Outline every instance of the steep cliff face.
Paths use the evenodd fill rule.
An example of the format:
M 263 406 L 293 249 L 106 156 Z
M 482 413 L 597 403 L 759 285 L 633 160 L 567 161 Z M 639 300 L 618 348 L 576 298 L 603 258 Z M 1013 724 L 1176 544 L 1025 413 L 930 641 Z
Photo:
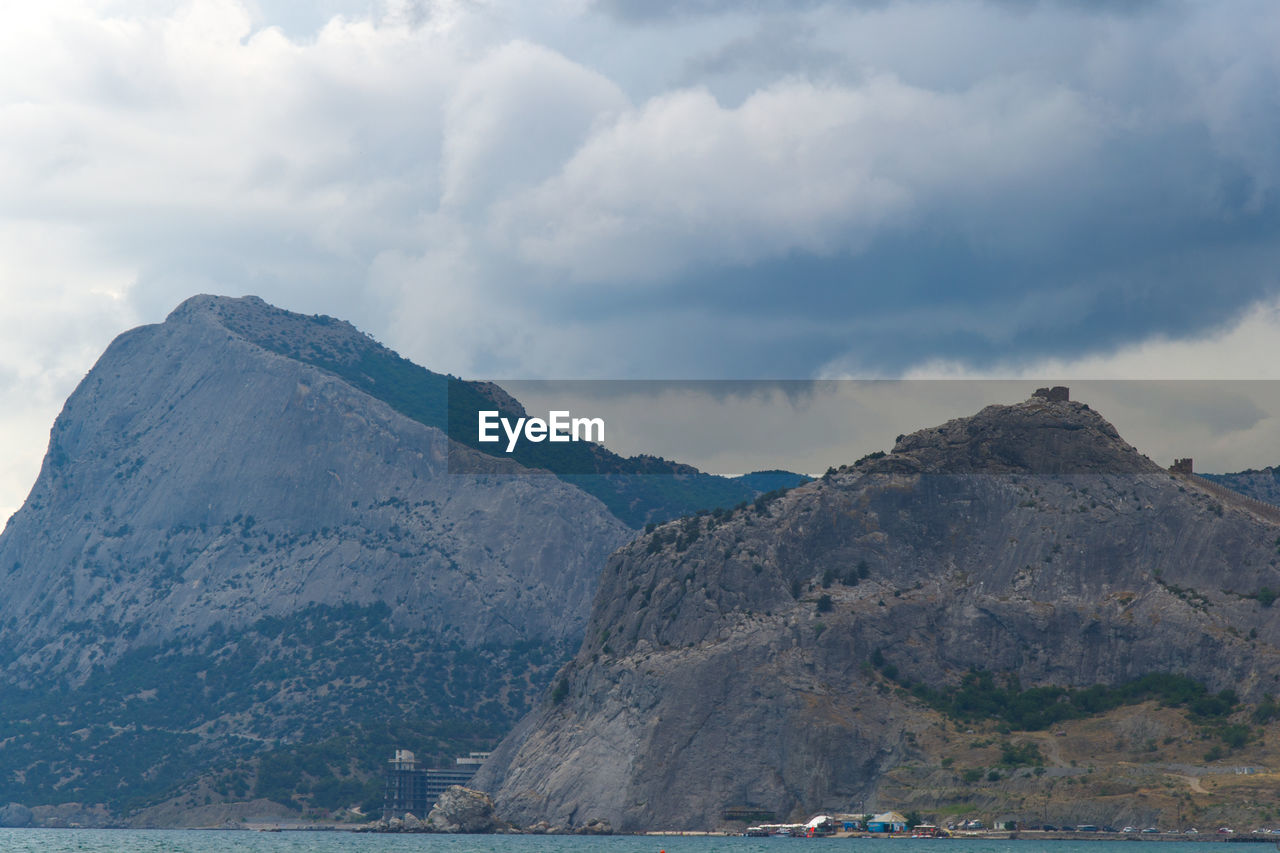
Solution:
M 894 450 L 735 513 L 715 513 L 667 524 L 619 549 L 605 569 L 584 643 L 545 702 L 501 746 L 475 783 L 494 793 L 502 816 L 518 823 L 544 819 L 564 826 L 604 818 L 620 829 L 719 825 L 725 808 L 744 805 L 778 814 L 854 809 L 873 797 L 883 774 L 918 752 L 904 733 L 913 700 L 875 676 L 871 662 L 915 683 L 954 684 L 971 668 L 1016 674 L 1024 685 L 1110 685 L 1151 672 L 1175 672 L 1255 698 L 1274 690 L 1280 673 L 1280 628 L 1256 593 L 1280 587 L 1276 525 L 1156 466 L 1123 441 L 1105 420 L 1082 404 L 1031 399 L 901 437 Z
M 491 473 L 452 474 L 447 471 L 448 441 L 442 432 L 405 417 L 324 370 L 263 348 L 242 331 L 250 326 L 273 326 L 297 347 L 336 352 L 370 343 L 347 323 L 313 321 L 249 300 L 197 297 L 181 305 L 164 324 L 136 329 L 118 338 L 68 401 L 54 426 L 44 468 L 28 500 L 0 538 L 0 567 L 7 594 L 0 603 L 7 671 L 17 678 L 28 672 L 61 672 L 74 682 L 133 647 L 203 634 L 215 623 L 229 629 L 318 605 L 386 603 L 396 623 L 468 645 L 564 640 L 580 633 L 601 563 L 629 533 L 598 501 L 550 476 L 533 476 L 509 462 L 484 456 L 467 467 Z
M 299 805 L 330 808 L 381 799 L 376 775 L 391 746 L 413 748 L 425 757 L 487 747 L 511 725 L 579 640 L 606 556 L 633 533 L 598 500 L 557 478 L 456 445 L 427 417 L 408 417 L 387 399 L 444 423 L 446 379 L 401 360 L 344 322 L 283 312 L 258 300 L 205 297 L 185 301 L 165 322 L 121 334 L 71 396 L 53 428 L 44 466 L 28 500 L 0 536 L 0 699 L 6 710 L 0 722 L 0 799 L 27 803 L 106 802 L 119 812 L 154 803 L 211 766 L 225 769 L 219 797 L 269 797 Z M 263 765 L 235 762 L 277 749 L 294 750 Z M 388 387 L 390 364 L 417 384 Z M 305 777 L 296 750 L 308 755 Z

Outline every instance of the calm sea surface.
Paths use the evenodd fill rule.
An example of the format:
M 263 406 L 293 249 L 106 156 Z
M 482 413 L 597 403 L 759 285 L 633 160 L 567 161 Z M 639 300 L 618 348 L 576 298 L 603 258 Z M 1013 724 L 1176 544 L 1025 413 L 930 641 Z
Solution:
M 211 853 L 310 853 L 400 853 L 407 850 L 428 853 L 629 853 L 721 853 L 780 853 L 797 847 L 814 852 L 808 845 L 870 853 L 1032 853 L 1043 850 L 1053 853 L 1264 853 L 1275 849 L 1269 844 L 1226 847 L 1172 842 L 1147 842 L 988 840 L 776 839 L 618 836 L 602 838 L 559 836 L 456 836 L 351 834 L 346 832 L 295 832 L 265 833 L 240 831 L 78 830 L 0 829 L 0 853 L 19 851 L 37 853 Z

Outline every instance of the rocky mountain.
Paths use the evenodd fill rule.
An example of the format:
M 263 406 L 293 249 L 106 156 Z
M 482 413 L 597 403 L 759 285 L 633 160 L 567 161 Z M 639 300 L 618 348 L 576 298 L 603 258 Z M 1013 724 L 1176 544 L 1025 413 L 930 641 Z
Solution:
M 658 459 L 624 460 L 592 445 L 587 470 L 575 469 L 576 482 L 476 451 L 446 434 L 451 413 L 474 426 L 477 407 L 519 408 L 500 388 L 432 373 L 412 364 L 340 320 L 289 313 L 256 299 L 198 296 L 180 305 L 164 323 L 133 329 L 115 340 L 66 403 L 52 430 L 48 454 L 28 500 L 0 537 L 0 804 L 107 803 L 118 817 L 170 796 L 192 806 L 215 800 L 276 800 L 291 808 L 381 803 L 379 768 L 393 747 L 410 747 L 429 760 L 491 745 L 510 727 L 579 642 L 606 556 L 633 535 L 630 524 L 755 496 L 758 489 Z M 625 474 L 652 468 L 672 476 L 628 479 Z
M 826 811 L 854 812 L 904 803 L 899 771 L 912 766 L 921 791 L 951 787 L 961 799 L 973 796 L 974 784 L 940 752 L 974 727 L 1008 743 L 1016 767 L 1019 745 L 1006 740 L 1020 728 L 1134 701 L 1177 703 L 1207 737 L 1243 730 L 1230 749 L 1256 736 L 1238 700 L 1265 704 L 1280 687 L 1280 627 L 1269 608 L 1280 585 L 1280 527 L 1249 503 L 1162 469 L 1125 442 L 1105 419 L 1082 403 L 1041 395 L 901 437 L 894 448 L 766 501 L 667 523 L 623 546 L 607 563 L 582 646 L 542 703 L 501 745 L 474 784 L 494 794 L 501 817 L 524 826 L 541 820 L 568 828 L 596 818 L 624 831 L 662 827 L 711 828 L 736 813 L 796 817 Z M 1061 795 L 1036 791 L 1011 798 L 1026 812 Z M 999 779 L 1008 768 L 998 764 L 969 778 Z M 1040 715 L 1008 716 L 1024 704 Z
M 11 519 L 0 545 L 7 594 L 0 605 L 7 670 L 13 678 L 56 671 L 75 684 L 139 646 L 206 634 L 215 624 L 229 630 L 310 607 L 386 603 L 394 621 L 470 646 L 536 640 L 561 641 L 578 633 L 601 561 L 629 532 L 596 501 L 550 476 L 509 476 L 524 469 L 491 456 L 470 462 L 486 474 L 447 475 L 447 454 L 466 454 L 439 430 L 411 420 L 324 370 L 265 350 L 233 329 L 257 322 L 306 323 L 259 303 L 199 297 L 182 304 L 163 324 L 134 330 L 117 339 L 67 402 L 54 426 L 44 468 L 24 507 Z M 304 345 L 338 348 L 362 337 L 346 324 L 322 324 Z

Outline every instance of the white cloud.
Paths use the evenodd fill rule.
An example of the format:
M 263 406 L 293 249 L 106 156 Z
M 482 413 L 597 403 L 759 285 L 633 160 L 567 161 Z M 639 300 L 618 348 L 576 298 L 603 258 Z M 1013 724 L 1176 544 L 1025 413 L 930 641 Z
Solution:
M 1041 90 L 1001 79 L 958 93 L 936 93 L 909 86 L 891 76 L 876 76 L 857 86 L 822 86 L 806 80 L 788 80 L 754 94 L 736 108 L 724 107 L 705 89 L 684 90 L 658 97 L 596 132 L 553 179 L 494 206 L 498 232 L 524 260 L 582 282 L 652 280 L 706 264 L 745 264 L 798 251 L 822 254 L 858 250 L 879 232 L 900 225 L 914 212 L 947 196 L 998 193 L 1074 160 L 1096 138 L 1098 123 L 1069 92 Z
M 138 320 L 123 298 L 130 281 L 127 271 L 113 267 L 109 258 L 93 250 L 93 235 L 73 225 L 6 223 L 0 230 L 0 291 L 4 304 L 0 314 L 0 444 L 6 451 L 0 458 L 0 526 L 16 511 L 35 480 L 53 422 L 65 399 L 117 331 L 134 324 Z
M 587 0 L 532 4 L 511 0 L 321 0 L 306 9 L 277 0 L 50 0 L 8 8 L 0 37 L 0 298 L 4 298 L 0 423 L 17 470 L 35 473 L 53 413 L 111 336 L 133 323 L 157 321 L 195 289 L 257 294 L 291 309 L 344 316 L 428 367 L 491 375 L 704 375 L 737 364 L 759 371 L 763 353 L 791 353 L 820 337 L 894 344 L 919 320 L 927 341 L 957 331 L 1010 347 L 1043 316 L 1081 321 L 1119 272 L 1063 293 L 1029 264 L 1024 289 L 1003 315 L 944 304 L 870 280 L 819 290 L 788 276 L 738 302 L 699 292 L 697 276 L 805 255 L 851 255 L 889 236 L 926 253 L 939 233 L 986 257 L 1073 258 L 1065 233 L 1085 246 L 1104 229 L 1188 211 L 1228 223 L 1267 213 L 1280 173 L 1275 106 L 1280 16 L 1272 3 L 1244 0 L 1227 15 L 1210 6 L 1159 4 L 1125 17 L 1049 3 L 1026 8 L 975 1 L 804 5 L 783 42 L 769 38 L 776 19 L 754 8 L 632 25 L 593 11 Z M 1257 297 L 1267 260 L 1224 239 L 1213 256 L 1236 289 L 1228 308 Z M 1158 257 L 1125 286 L 1153 301 L 1169 286 Z M 825 343 L 777 370 L 797 375 L 833 356 Z M 954 289 L 990 296 L 979 276 L 957 277 Z M 1177 282 L 1173 298 L 1208 289 L 1200 275 Z M 1138 230 L 1156 245 L 1195 230 Z M 1240 242 L 1266 242 L 1266 221 L 1241 230 Z M 27 489 L 0 485 L 0 506 L 15 505 Z M 1247 354 L 1222 342 L 1221 370 Z M 792 310 L 799 293 L 810 296 L 808 313 Z M 1115 198 L 1132 205 L 1106 220 Z
M 629 106 L 626 95 L 610 80 L 548 49 L 517 40 L 500 47 L 465 71 L 445 108 L 442 204 L 447 208 L 478 203 L 487 204 L 518 188 L 537 183 L 559 171 L 593 127 Z

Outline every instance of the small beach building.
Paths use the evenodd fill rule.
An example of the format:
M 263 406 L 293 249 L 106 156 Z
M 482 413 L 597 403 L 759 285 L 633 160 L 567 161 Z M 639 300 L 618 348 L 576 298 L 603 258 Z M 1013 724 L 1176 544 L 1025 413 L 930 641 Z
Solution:
M 867 831 L 873 833 L 893 833 L 906 832 L 906 817 L 896 812 L 887 812 L 872 816 L 867 822 Z

